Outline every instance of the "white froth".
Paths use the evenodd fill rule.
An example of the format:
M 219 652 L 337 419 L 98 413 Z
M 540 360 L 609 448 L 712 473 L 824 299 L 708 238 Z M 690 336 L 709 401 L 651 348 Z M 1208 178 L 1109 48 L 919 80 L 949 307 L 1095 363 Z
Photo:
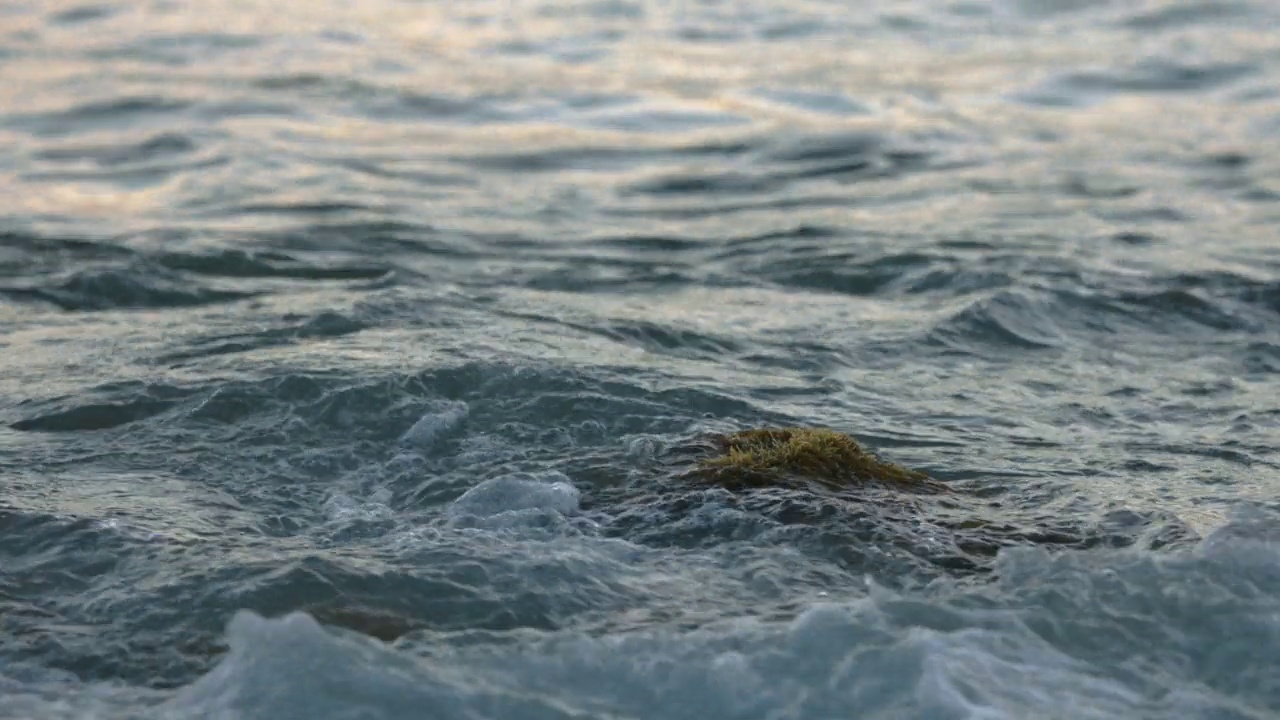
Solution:
M 1238 542 L 1225 534 L 1193 552 L 1160 554 L 1147 552 L 1057 553 L 1029 549 L 1005 553 L 991 586 L 955 588 L 939 595 L 901 594 L 878 586 L 868 595 L 810 604 L 788 620 L 749 616 L 704 623 L 692 630 L 658 623 L 625 632 L 527 631 L 505 643 L 452 643 L 442 635 L 420 656 L 324 629 L 301 613 L 273 620 L 241 612 L 227 630 L 231 651 L 213 671 L 172 696 L 160 717 L 309 719 L 459 717 L 547 718 L 660 717 L 666 720 L 741 720 L 838 717 L 965 720 L 1264 717 L 1277 697 L 1267 662 L 1280 652 L 1280 578 L 1258 559 L 1256 533 Z M 473 518 L 576 511 L 577 495 L 564 476 L 513 475 L 487 481 L 457 500 L 453 512 Z M 588 576 L 606 578 L 646 563 L 615 541 L 580 536 L 511 547 L 515 556 L 532 546 L 537 558 L 575 556 L 574 565 L 595 564 Z M 479 542 L 503 543 L 491 533 L 480 533 Z M 631 579 L 651 585 L 658 577 Z
M 469 516 L 484 518 L 527 511 L 551 512 L 566 516 L 576 514 L 579 509 L 580 492 L 563 473 L 555 472 L 535 474 L 516 474 L 489 479 L 470 489 L 455 501 L 448 511 L 452 517 Z
M 380 489 L 367 498 L 359 499 L 342 492 L 333 492 L 324 504 L 325 514 L 330 522 L 340 523 L 375 522 L 394 518 L 394 511 L 389 507 L 390 493 L 387 489 Z
M 432 408 L 422 415 L 400 438 L 403 443 L 416 446 L 428 446 L 440 440 L 443 436 L 459 427 L 469 414 L 469 407 L 464 402 L 448 402 Z

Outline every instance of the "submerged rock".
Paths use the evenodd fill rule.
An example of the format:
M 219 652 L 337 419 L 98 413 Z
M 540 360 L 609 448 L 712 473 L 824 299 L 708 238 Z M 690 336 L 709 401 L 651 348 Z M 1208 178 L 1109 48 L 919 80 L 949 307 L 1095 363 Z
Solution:
M 910 492 L 934 494 L 952 492 L 949 487 L 925 474 L 879 458 L 848 435 L 831 429 L 798 427 L 751 429 L 712 437 L 710 454 L 698 459 L 695 466 L 687 475 L 731 488 L 785 486 L 798 480 L 813 482 L 833 490 L 844 490 L 871 484 L 885 485 Z
M 390 643 L 409 633 L 427 627 L 424 623 L 397 612 L 361 606 L 332 603 L 318 603 L 305 606 L 300 610 L 308 613 L 320 624 L 338 627 Z
M 952 577 L 989 573 L 1001 549 L 1028 545 L 1068 549 L 1138 546 L 1148 549 L 1183 547 L 1197 539 L 1195 532 L 1173 514 L 1156 509 L 1120 508 L 1104 514 L 1059 512 L 1055 487 L 1050 481 L 954 486 L 879 456 L 846 434 L 832 429 L 804 427 L 766 427 L 719 434 L 705 434 L 672 444 L 656 455 L 657 472 L 614 500 L 627 535 L 660 544 L 718 544 L 726 537 L 752 536 L 782 527 L 809 529 L 786 533 L 788 544 L 808 543 L 820 553 L 859 573 L 893 564 L 891 574 L 901 572 L 902 564 L 921 560 L 916 578 L 931 577 L 939 569 Z

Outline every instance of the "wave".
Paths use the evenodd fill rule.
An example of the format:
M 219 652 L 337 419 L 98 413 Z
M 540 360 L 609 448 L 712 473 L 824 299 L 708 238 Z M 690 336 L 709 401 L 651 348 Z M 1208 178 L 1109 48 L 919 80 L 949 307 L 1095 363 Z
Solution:
M 356 711 L 384 717 L 416 717 L 426 710 L 455 714 L 556 717 L 660 714 L 674 718 L 747 718 L 788 710 L 806 718 L 838 714 L 856 706 L 865 717 L 1068 717 L 1074 718 L 1264 716 L 1280 699 L 1257 657 L 1275 653 L 1274 597 L 1280 590 L 1273 548 L 1263 536 L 1235 527 L 1222 530 L 1195 549 L 1167 556 L 1147 553 L 1051 554 L 1034 550 L 1009 551 L 1002 556 L 998 587 L 904 595 L 873 586 L 860 597 L 805 602 L 784 617 L 723 618 L 694 629 L 656 628 L 597 636 L 569 631 L 542 632 L 501 643 L 473 643 L 445 634 L 430 634 L 397 650 L 324 629 L 305 614 L 269 619 L 250 613 L 239 613 L 228 627 L 229 653 L 217 669 L 181 691 L 158 710 L 162 717 L 217 717 L 228 713 L 278 717 L 333 717 Z

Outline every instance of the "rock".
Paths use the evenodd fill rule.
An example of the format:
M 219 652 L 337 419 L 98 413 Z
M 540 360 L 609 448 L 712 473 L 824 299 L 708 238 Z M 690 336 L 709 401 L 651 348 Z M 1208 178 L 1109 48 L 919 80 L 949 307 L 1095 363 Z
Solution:
M 761 487 L 787 485 L 788 481 L 807 480 L 835 490 L 851 489 L 870 484 L 886 485 L 912 492 L 934 494 L 952 492 L 948 486 L 922 473 L 879 458 L 848 435 L 834 430 L 819 428 L 761 428 L 713 436 L 710 454 L 698 459 L 695 467 L 687 474 L 728 487 Z

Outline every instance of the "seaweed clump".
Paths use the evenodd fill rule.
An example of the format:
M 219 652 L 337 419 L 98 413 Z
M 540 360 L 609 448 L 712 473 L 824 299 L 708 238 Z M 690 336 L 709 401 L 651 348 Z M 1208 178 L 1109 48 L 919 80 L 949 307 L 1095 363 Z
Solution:
M 925 474 L 879 458 L 847 434 L 825 428 L 766 428 L 746 430 L 714 437 L 720 453 L 701 459 L 693 472 L 706 480 L 729 486 L 769 487 L 784 484 L 787 479 L 805 478 L 833 490 L 844 490 L 868 484 L 880 484 L 933 493 L 950 491 L 948 487 Z

